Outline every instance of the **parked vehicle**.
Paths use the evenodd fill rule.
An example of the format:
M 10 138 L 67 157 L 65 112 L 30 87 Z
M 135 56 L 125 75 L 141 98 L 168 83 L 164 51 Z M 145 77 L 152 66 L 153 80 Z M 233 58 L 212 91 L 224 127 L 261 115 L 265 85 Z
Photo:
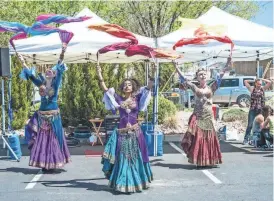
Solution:
M 215 93 L 213 97 L 213 102 L 216 104 L 224 104 L 226 105 L 231 103 L 233 104 L 237 104 L 240 106 L 244 106 L 249 107 L 250 105 L 250 97 L 251 93 L 248 90 L 244 84 L 245 79 L 246 80 L 251 80 L 255 81 L 256 77 L 254 76 L 231 76 L 223 78 L 221 84 L 219 88 Z M 265 92 L 265 96 L 266 100 L 270 99 L 272 98 L 274 94 L 273 90 L 269 90 Z M 250 86 L 254 86 L 254 82 L 250 82 Z
M 217 104 L 226 104 L 224 105 L 231 104 L 229 103 L 236 104 L 235 103 L 241 106 L 250 106 L 250 93 L 244 84 L 245 79 L 246 80 L 251 80 L 255 81 L 256 77 L 254 76 L 228 76 L 230 77 L 225 77 L 223 78 L 220 86 L 213 96 L 213 102 Z M 252 82 L 249 84 L 254 85 Z
M 244 81 L 247 80 L 251 80 L 255 81 L 256 77 L 254 76 L 225 76 L 227 77 L 223 77 L 221 84 L 217 91 L 215 93 L 213 97 L 213 103 L 216 104 L 224 105 L 233 104 L 238 104 L 244 106 L 249 106 L 250 104 L 250 93 L 246 87 L 245 88 Z M 189 89 L 183 93 L 183 101 L 187 106 L 188 100 L 188 96 L 190 96 L 190 100 L 193 105 L 194 101 L 194 97 L 193 92 Z M 172 97 L 178 97 L 181 91 L 177 88 L 175 88 L 169 93 L 173 95 L 172 96 L 167 94 L 166 96 L 170 99 L 172 99 Z M 209 80 L 207 85 L 211 85 L 214 81 L 215 80 Z M 266 92 L 267 97 L 272 95 L 274 94 L 270 92 Z M 191 82 L 197 85 L 198 85 L 198 81 L 193 81 Z M 250 82 L 251 86 L 253 85 L 252 81 L 251 83 Z M 178 96 L 173 94 L 176 93 L 178 94 Z

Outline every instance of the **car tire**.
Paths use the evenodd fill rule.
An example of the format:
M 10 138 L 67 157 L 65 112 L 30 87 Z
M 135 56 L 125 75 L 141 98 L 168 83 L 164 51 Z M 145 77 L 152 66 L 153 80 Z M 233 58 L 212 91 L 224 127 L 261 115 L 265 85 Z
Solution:
M 237 99 L 237 104 L 241 107 L 249 107 L 250 105 L 251 99 L 249 95 L 243 94 L 244 95 L 240 95 Z M 243 103 L 245 104 L 242 104 Z

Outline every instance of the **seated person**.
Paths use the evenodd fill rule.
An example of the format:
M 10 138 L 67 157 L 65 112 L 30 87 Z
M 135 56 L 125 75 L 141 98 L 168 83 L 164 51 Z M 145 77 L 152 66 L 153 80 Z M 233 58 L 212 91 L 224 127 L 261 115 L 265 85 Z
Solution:
M 256 147 L 260 146 L 262 144 L 258 141 L 261 141 L 261 131 L 262 125 L 264 121 L 264 116 L 262 114 L 258 114 L 255 118 L 253 122 L 252 129 L 251 133 L 252 137 L 251 139 L 254 139 L 249 142 L 250 145 L 254 145 Z
M 273 109 L 269 106 L 265 106 L 267 107 L 267 111 L 265 113 L 264 117 L 265 119 L 262 125 L 262 130 L 263 128 L 264 132 L 262 132 L 264 139 L 265 137 L 265 142 L 268 148 L 273 147 L 270 145 L 273 145 L 273 135 L 274 131 L 273 126 L 273 111 L 272 113 Z

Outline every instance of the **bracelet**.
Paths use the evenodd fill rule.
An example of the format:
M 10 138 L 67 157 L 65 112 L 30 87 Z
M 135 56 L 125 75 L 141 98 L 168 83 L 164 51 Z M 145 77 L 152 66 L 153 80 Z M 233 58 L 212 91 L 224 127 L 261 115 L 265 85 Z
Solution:
M 104 80 L 99 80 L 100 83 L 104 82 Z

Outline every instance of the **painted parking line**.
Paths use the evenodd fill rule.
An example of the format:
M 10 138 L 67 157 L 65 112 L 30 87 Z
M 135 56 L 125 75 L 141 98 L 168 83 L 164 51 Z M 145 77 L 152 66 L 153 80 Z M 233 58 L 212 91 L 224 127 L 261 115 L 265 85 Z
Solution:
M 42 169 L 40 170 L 39 171 L 33 178 L 30 182 L 26 187 L 25 190 L 28 190 L 34 188 L 34 187 L 37 183 L 37 181 L 41 178 L 43 174 Z
M 202 172 L 216 184 L 221 184 L 222 182 L 220 180 L 207 170 L 202 170 Z
M 181 149 L 173 143 L 171 142 L 169 142 L 170 146 L 172 147 L 184 156 L 186 157 L 186 155 L 182 149 Z
M 222 182 L 220 180 L 207 170 L 202 170 L 203 173 L 211 180 L 216 184 L 221 184 Z M 172 142 L 169 142 L 170 146 L 172 147 L 184 156 L 186 157 L 186 155 L 182 149 L 181 149 L 176 145 Z

